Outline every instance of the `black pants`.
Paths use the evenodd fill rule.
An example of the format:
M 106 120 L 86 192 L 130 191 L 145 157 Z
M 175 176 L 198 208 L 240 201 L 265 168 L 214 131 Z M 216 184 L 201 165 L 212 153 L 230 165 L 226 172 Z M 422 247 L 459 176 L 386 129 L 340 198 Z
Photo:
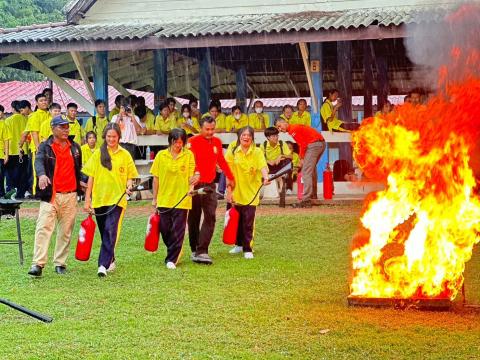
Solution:
M 252 252 L 255 218 L 256 206 L 247 205 L 245 206 L 239 205 L 235 205 L 235 206 L 239 213 L 239 223 L 237 231 L 236 244 L 238 246 L 242 246 L 244 252 Z
M 9 160 L 4 167 L 6 179 L 6 191 L 9 191 L 16 187 L 17 191 L 16 198 L 24 198 L 25 192 L 29 187 L 29 175 L 31 172 L 29 168 L 31 168 L 31 159 L 27 156 L 23 156 L 23 161 L 21 164 L 19 155 L 13 155 L 9 156 Z
M 114 253 L 117 240 L 120 234 L 121 221 L 123 217 L 124 209 L 116 205 L 112 212 L 104 216 L 99 216 L 96 218 L 99 231 L 101 235 L 102 244 L 101 245 L 98 262 L 98 266 L 104 266 L 107 270 L 110 265 L 115 259 Z M 109 206 L 94 208 L 96 214 L 101 214 L 108 211 L 113 207 Z
M 132 157 L 133 160 L 135 160 L 135 154 L 136 146 L 135 144 L 127 143 L 120 143 L 120 144 L 123 148 L 129 152 Z
M 165 259 L 165 263 L 170 262 L 177 263 L 181 254 L 185 233 L 188 210 L 184 209 L 178 209 L 158 208 L 159 212 L 165 212 L 160 215 L 160 231 L 163 241 L 167 248 L 167 255 Z
M 4 164 L 4 160 L 2 159 L 0 159 L 0 197 L 4 197 L 5 195 L 5 189 L 6 167 Z
M 189 213 L 188 218 L 189 241 L 192 252 L 198 255 L 203 254 L 208 254 L 208 248 L 212 238 L 215 226 L 216 219 L 217 197 L 215 189 L 215 183 L 206 184 L 204 183 L 200 183 L 194 188 L 208 187 L 212 189 L 212 192 L 205 195 L 197 195 L 192 198 L 192 208 Z M 200 228 L 200 222 L 202 213 L 203 212 L 203 222 Z

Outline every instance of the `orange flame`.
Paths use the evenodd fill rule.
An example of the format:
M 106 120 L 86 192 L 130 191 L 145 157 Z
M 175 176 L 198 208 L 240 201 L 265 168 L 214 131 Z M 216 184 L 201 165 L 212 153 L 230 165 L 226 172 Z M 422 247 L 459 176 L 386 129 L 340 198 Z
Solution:
M 451 50 L 451 63 L 439 69 L 440 90 L 424 105 L 405 104 L 383 118 L 376 117 L 364 120 L 360 129 L 353 136 L 354 159 L 368 177 L 385 182 L 387 188 L 367 198 L 361 222 L 365 230 L 356 236 L 352 252 L 353 278 L 351 284 L 351 295 L 380 298 L 443 298 L 454 299 L 462 285 L 465 264 L 471 258 L 474 245 L 479 242 L 480 221 L 480 200 L 474 193 L 476 182 L 473 171 L 469 163 L 471 152 L 479 138 L 480 120 L 480 53 L 474 49 L 463 49 L 455 45 Z

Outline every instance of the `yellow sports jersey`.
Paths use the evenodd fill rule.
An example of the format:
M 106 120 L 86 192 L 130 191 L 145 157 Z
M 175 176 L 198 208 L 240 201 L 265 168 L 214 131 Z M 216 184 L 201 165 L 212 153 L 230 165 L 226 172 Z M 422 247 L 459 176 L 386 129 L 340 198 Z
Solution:
M 227 131 L 234 131 L 249 125 L 249 117 L 245 114 L 241 114 L 240 120 L 236 120 L 233 115 L 229 115 L 227 116 L 225 121 L 227 126 Z
M 293 158 L 292 159 L 292 163 L 293 167 L 298 167 L 300 162 L 300 158 L 298 154 L 295 152 L 292 153 Z
M 282 115 L 281 113 L 280 118 L 285 120 L 286 122 L 290 123 L 290 122 L 293 118 L 293 114 L 292 116 L 289 120 L 283 113 Z
M 88 144 L 85 144 L 81 146 L 82 160 L 82 166 L 84 166 L 92 156 L 94 153 L 99 147 L 98 143 L 97 141 L 95 148 L 93 149 L 90 148 Z
M 264 154 L 267 161 L 273 161 L 280 157 L 283 152 L 283 155 L 290 155 L 291 153 L 287 143 L 280 140 L 276 145 L 272 147 L 269 141 L 267 139 L 265 142 L 261 144 L 259 148 L 260 148 L 263 154 Z
M 22 135 L 25 129 L 27 121 L 27 118 L 20 114 L 14 114 L 5 120 L 5 124 L 8 129 L 10 135 L 9 154 L 12 155 L 19 155 L 19 147 L 18 145 L 20 141 Z M 25 144 L 22 150 L 27 151 L 27 144 Z
M 264 113 L 256 114 L 258 113 L 252 113 L 250 114 L 249 115 L 249 125 L 253 127 L 256 130 L 262 130 L 269 127 L 270 125 L 270 118 L 268 114 Z
M 70 122 L 69 127 L 70 127 L 69 136 L 74 136 L 74 140 L 77 144 L 82 145 L 82 139 L 84 138 L 85 134 L 83 127 L 80 124 L 76 118 L 73 122 Z M 71 121 L 70 119 L 67 120 Z
M 227 127 L 226 118 L 225 114 L 221 113 L 220 113 L 215 120 L 216 125 L 215 128 L 217 130 L 222 130 L 227 131 Z M 209 112 L 206 113 L 202 115 L 202 119 L 208 116 L 211 116 Z
M 118 114 L 119 114 L 119 108 L 115 107 L 109 112 L 108 118 L 110 123 L 113 117 L 114 116 Z
M 152 165 L 150 172 L 153 176 L 157 177 L 159 182 L 157 198 L 157 207 L 171 208 L 176 205 L 185 194 L 190 190 L 189 179 L 193 176 L 195 168 L 195 159 L 193 153 L 187 149 L 183 149 L 175 160 L 169 149 L 165 149 L 158 152 Z M 180 209 L 192 209 L 192 196 L 188 196 L 176 207 Z
M 196 130 L 197 130 L 197 134 L 200 130 L 200 128 L 199 123 L 196 117 L 191 117 L 190 121 L 182 117 L 178 118 L 177 121 L 177 126 L 178 128 L 182 128 L 186 131 L 187 135 L 194 134 L 193 131 L 188 128 L 181 126 L 186 122 Z
M 84 174 L 94 179 L 92 194 L 92 207 L 94 208 L 115 205 L 125 191 L 128 179 L 138 178 L 138 173 L 133 160 L 129 152 L 118 145 L 117 151 L 113 152 L 110 149 L 108 150 L 112 160 L 112 169 L 111 171 L 101 165 L 100 158 L 101 153 L 100 149 L 96 150 L 81 170 Z M 127 206 L 126 196 L 123 196 L 118 205 L 125 209 Z
M 295 111 L 289 123 L 292 124 L 298 124 L 302 125 L 311 126 L 311 116 L 309 112 L 307 111 L 305 111 L 300 115 L 298 111 L 296 113 Z
M 102 137 L 103 133 L 103 131 L 109 122 L 108 118 L 106 117 L 101 118 L 97 116 L 96 118 L 95 125 L 93 123 L 93 117 L 90 117 L 86 122 L 84 130 L 85 134 L 90 131 L 92 131 L 96 133 L 97 137 L 97 142 L 98 146 L 102 145 L 104 141 Z
M 50 121 L 47 121 L 43 123 L 40 128 L 39 137 L 40 142 L 42 142 L 46 140 L 49 136 L 53 134 L 51 128 Z
M 39 135 L 39 141 L 40 139 L 40 131 L 41 127 L 44 122 L 50 122 L 51 118 L 50 112 L 46 110 L 37 109 L 36 111 L 31 114 L 27 121 L 25 132 L 37 132 Z M 36 152 L 36 146 L 33 137 L 30 143 L 30 148 L 32 152 Z
M 241 146 L 237 147 L 233 153 L 229 151 L 225 154 L 225 158 L 233 173 L 236 183 L 233 193 L 234 202 L 240 205 L 247 205 L 254 197 L 262 183 L 262 176 L 261 169 L 266 168 L 267 164 L 263 152 L 253 144 L 246 153 L 243 152 Z M 259 196 L 257 195 L 251 205 L 256 207 L 259 203 Z
M 174 128 L 176 128 L 176 121 L 171 117 L 170 116 L 165 119 L 160 114 L 156 117 L 154 130 L 159 131 L 160 131 L 165 134 L 167 134 Z
M 152 111 L 148 112 L 147 112 L 146 116 L 146 120 L 145 122 L 147 131 L 148 130 L 155 130 L 155 116 Z
M 336 130 L 338 130 L 343 123 L 341 120 L 340 120 L 335 116 L 333 120 L 329 121 L 326 120 L 332 116 L 334 107 L 330 100 L 327 99 L 323 104 L 321 108 L 321 113 L 322 121 L 327 124 L 327 127 L 329 131 Z
M 5 156 L 4 152 L 5 148 L 5 145 L 4 147 L 5 142 L 7 142 L 11 140 L 11 136 L 9 132 L 9 130 L 5 123 L 5 120 L 1 119 L 0 120 L 0 159 L 4 160 Z

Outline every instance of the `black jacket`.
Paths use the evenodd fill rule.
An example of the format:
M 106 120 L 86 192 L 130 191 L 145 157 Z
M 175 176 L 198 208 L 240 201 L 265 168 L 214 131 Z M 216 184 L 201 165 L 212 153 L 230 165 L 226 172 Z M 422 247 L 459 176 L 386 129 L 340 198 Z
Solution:
M 53 139 L 53 134 L 48 139 L 40 144 L 35 159 L 35 169 L 37 178 L 36 197 L 43 201 L 50 202 L 52 197 L 52 191 L 53 179 L 56 161 L 56 157 L 52 147 Z M 82 161 L 80 146 L 71 140 L 71 151 L 74 161 L 77 190 L 78 195 L 82 195 L 82 190 L 80 185 Z M 43 190 L 40 189 L 38 185 L 38 178 L 42 175 L 46 175 L 52 183 Z

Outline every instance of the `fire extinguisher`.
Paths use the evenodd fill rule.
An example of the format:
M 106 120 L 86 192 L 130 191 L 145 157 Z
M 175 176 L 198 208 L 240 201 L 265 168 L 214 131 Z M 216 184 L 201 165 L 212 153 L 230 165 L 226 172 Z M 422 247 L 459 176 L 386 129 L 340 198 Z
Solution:
M 159 244 L 159 235 L 160 219 L 160 215 L 157 211 L 150 215 L 148 221 L 147 228 L 144 247 L 146 251 L 153 252 L 157 251 Z
M 95 233 L 96 225 L 91 214 L 86 219 L 81 222 L 80 228 L 76 250 L 75 254 L 75 258 L 80 261 L 88 261 L 90 256 L 93 242 Z
M 240 216 L 238 210 L 233 206 L 225 212 L 225 219 L 223 237 L 223 243 L 227 245 L 235 245 L 236 243 L 237 232 L 239 221 Z
M 329 164 L 327 163 L 325 171 L 323 173 L 323 193 L 324 199 L 332 199 L 333 193 L 333 185 L 334 187 L 333 178 L 333 173 L 330 168 Z

